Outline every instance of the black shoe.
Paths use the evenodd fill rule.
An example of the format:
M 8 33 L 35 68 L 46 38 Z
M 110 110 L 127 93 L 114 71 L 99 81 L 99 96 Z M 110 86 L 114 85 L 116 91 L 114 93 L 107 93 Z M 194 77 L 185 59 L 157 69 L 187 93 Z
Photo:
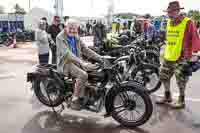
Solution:
M 165 104 L 173 102 L 172 101 L 171 93 L 169 92 L 165 92 L 165 94 L 164 98 L 163 98 L 160 100 L 156 101 L 156 104 Z
M 82 109 L 82 105 L 81 104 L 80 99 L 78 99 L 73 101 L 72 101 L 70 105 L 71 109 L 79 111 Z

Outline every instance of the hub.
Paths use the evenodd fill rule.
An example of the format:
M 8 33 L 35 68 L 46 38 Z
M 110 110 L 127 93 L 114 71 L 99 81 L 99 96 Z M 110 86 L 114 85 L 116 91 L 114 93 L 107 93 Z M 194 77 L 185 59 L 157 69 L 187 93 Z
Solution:
M 133 100 L 127 100 L 124 107 L 128 110 L 131 111 L 135 109 L 136 107 L 136 102 Z

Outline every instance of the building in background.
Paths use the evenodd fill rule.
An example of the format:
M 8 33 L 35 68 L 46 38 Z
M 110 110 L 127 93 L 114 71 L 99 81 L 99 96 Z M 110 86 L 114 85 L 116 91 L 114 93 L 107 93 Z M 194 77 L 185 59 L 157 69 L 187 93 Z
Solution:
M 0 14 L 0 31 L 3 32 L 17 32 L 24 31 L 24 15 L 22 14 L 8 13 L 10 14 Z
M 56 16 L 60 16 L 60 18 L 63 18 L 63 11 L 64 9 L 63 4 L 63 0 L 55 0 L 55 6 L 54 4 L 55 14 Z
M 44 9 L 40 8 L 35 7 L 37 8 L 32 8 L 24 17 L 24 25 L 25 29 L 29 30 L 33 30 L 37 28 L 37 24 L 39 20 L 43 17 L 46 17 L 47 18 L 47 22 L 50 24 L 52 23 L 53 17 L 54 15 Z

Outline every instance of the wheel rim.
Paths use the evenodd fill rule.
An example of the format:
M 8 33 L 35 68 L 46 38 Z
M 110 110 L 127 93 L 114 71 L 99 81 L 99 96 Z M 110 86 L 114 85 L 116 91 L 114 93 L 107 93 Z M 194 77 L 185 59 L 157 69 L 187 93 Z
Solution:
M 147 90 L 151 90 L 155 88 L 159 83 L 160 81 L 157 73 L 154 71 L 150 69 L 146 69 L 144 70 L 145 74 L 143 75 L 145 75 L 144 79 L 144 83 Z
M 58 88 L 57 90 L 56 87 L 52 82 L 53 81 L 47 80 L 42 80 L 39 84 L 41 93 L 43 97 L 43 99 L 44 99 L 48 102 L 50 103 L 54 101 L 58 99 L 59 97 L 60 92 Z M 51 102 L 50 101 L 51 99 Z
M 145 114 L 146 108 L 145 102 L 144 102 L 143 98 L 134 92 L 132 91 L 127 91 L 123 92 L 120 92 L 114 99 L 114 108 L 113 113 L 118 116 L 118 118 L 124 121 L 132 122 L 136 122 L 142 119 Z

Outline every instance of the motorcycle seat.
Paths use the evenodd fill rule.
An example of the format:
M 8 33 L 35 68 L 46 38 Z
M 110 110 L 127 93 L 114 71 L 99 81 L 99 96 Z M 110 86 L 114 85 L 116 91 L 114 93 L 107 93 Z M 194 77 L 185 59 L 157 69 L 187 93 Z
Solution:
M 55 64 L 41 64 L 36 67 L 45 68 L 50 68 L 57 69 L 57 65 Z

